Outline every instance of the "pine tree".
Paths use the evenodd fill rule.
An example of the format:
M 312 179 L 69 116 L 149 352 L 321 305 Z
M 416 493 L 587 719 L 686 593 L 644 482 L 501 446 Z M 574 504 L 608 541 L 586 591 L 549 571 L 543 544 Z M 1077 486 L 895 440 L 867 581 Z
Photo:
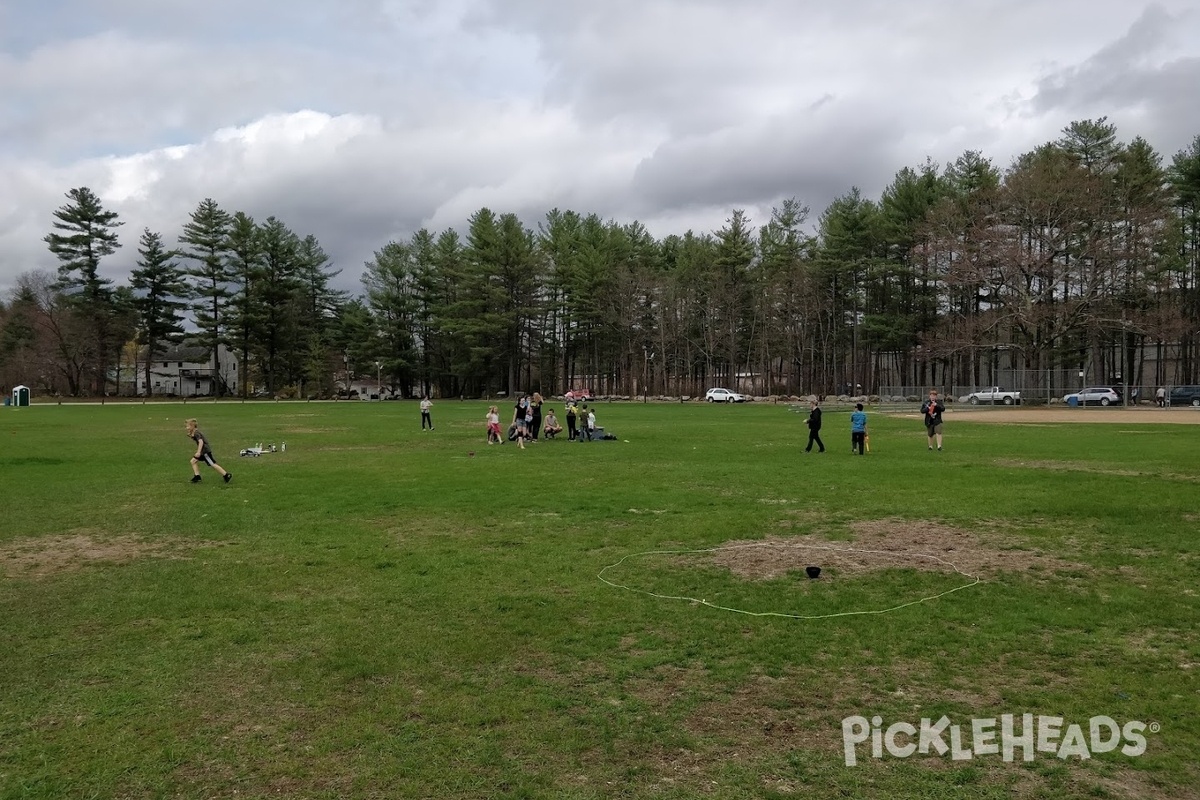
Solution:
M 98 198 L 87 186 L 69 190 L 67 197 L 72 201 L 54 211 L 54 231 L 43 238 L 59 262 L 57 289 L 70 299 L 70 304 L 86 324 L 93 339 L 94 355 L 88 359 L 87 371 L 91 373 L 93 390 L 103 395 L 107 387 L 109 363 L 120 343 L 114 333 L 116 310 L 113 298 L 112 282 L 99 275 L 99 260 L 114 253 L 120 245 L 115 230 L 121 225 L 116 212 L 105 211 Z
M 373 371 L 375 361 L 378 356 L 378 338 L 370 311 L 361 299 L 357 298 L 343 304 L 337 309 L 331 334 L 331 346 L 341 354 L 342 364 L 342 379 L 345 391 L 349 391 L 354 374 L 362 375 Z
M 392 241 L 376 252 L 372 260 L 367 262 L 362 282 L 367 291 L 367 299 L 379 338 L 379 348 L 375 354 L 382 363 L 382 370 L 391 382 L 406 388 L 411 385 L 417 360 L 415 321 L 417 306 L 415 278 L 410 248 L 406 244 Z
M 187 306 L 185 300 L 190 292 L 181 269 L 174 261 L 175 252 L 164 250 L 161 235 L 146 228 L 143 232 L 139 245 L 139 258 L 136 268 L 131 272 L 130 285 L 137 293 L 133 300 L 136 317 L 137 341 L 146 348 L 145 376 L 146 396 L 153 396 L 151 369 L 158 343 L 178 341 L 183 332 L 181 313 Z
M 532 328 L 539 302 L 540 270 L 532 232 L 523 226 L 516 214 L 506 213 L 499 218 L 497 259 L 490 262 L 488 266 L 504 299 L 502 320 L 506 330 L 506 352 L 508 363 L 508 390 L 512 395 L 519 389 L 522 366 L 528 363 L 536 335 Z
M 261 313 L 261 324 L 258 345 L 259 365 L 264 377 L 267 390 L 274 393 L 298 377 L 289 373 L 289 366 L 294 361 L 290 346 L 298 326 L 296 303 L 299 295 L 299 285 L 296 277 L 298 240 L 296 236 L 284 223 L 272 216 L 259 226 L 259 239 L 262 261 L 262 272 L 254 293 L 255 301 Z
M 849 194 L 836 199 L 824 212 L 820 221 L 820 246 L 818 252 L 820 279 L 827 297 L 824 327 L 820 332 L 821 348 L 830 358 L 824 373 L 824 386 L 848 383 L 852 392 L 863 379 L 857 345 L 867 267 L 878 246 L 879 206 L 863 197 L 856 186 Z M 925 284 L 931 283 L 932 277 L 927 275 L 922 279 Z
M 38 342 L 37 320 L 40 312 L 34 294 L 26 287 L 18 286 L 13 292 L 11 302 L 6 306 L 0 301 L 0 384 L 9 385 L 21 382 L 17 380 L 6 380 L 7 369 L 13 367 L 13 372 L 7 374 L 13 376 L 27 370 Z
M 315 236 L 309 234 L 297 246 L 296 278 L 299 292 L 297 313 L 300 324 L 301 341 L 297 341 L 297 351 L 303 354 L 300 376 L 302 384 L 317 383 L 320 394 L 327 394 L 332 388 L 329 379 L 329 336 L 334 314 L 347 297 L 345 293 L 331 288 L 330 283 L 342 270 L 329 270 L 330 259 Z
M 418 381 L 420 396 L 432 395 L 432 385 L 436 379 L 434 363 L 438 358 L 442 343 L 434 324 L 435 309 L 442 303 L 439 295 L 441 287 L 437 272 L 436 243 L 431 232 L 424 228 L 413 234 L 409 245 L 412 256 L 415 298 L 416 302 L 415 330 L 419 351 Z
M 755 286 L 759 317 L 764 320 L 760 337 L 761 366 L 764 376 L 764 385 L 768 393 L 775 393 L 777 385 L 790 386 L 792 394 L 800 391 L 792 367 L 801 361 L 803 334 L 802 298 L 805 275 L 805 258 L 811 242 L 801 231 L 810 211 L 794 198 L 788 198 L 777 208 L 772 208 L 772 219 L 760 229 L 758 246 L 761 266 Z
M 196 324 L 200 328 L 199 343 L 211 352 L 214 385 L 218 395 L 223 394 L 224 386 L 219 353 L 220 345 L 224 343 L 226 327 L 225 312 L 230 293 L 228 287 L 231 278 L 227 261 L 228 237 L 231 221 L 230 215 L 221 209 L 213 199 L 205 199 L 196 207 L 178 240 L 185 246 L 180 253 L 194 262 L 186 274 L 191 278 L 195 300 L 193 306 Z
M 456 342 L 458 355 L 455 368 L 464 392 L 474 393 L 506 385 L 500 361 L 506 334 L 504 310 L 506 302 L 505 293 L 495 280 L 493 265 L 499 258 L 500 238 L 496 214 L 484 207 L 470 217 L 466 246 L 462 248 L 459 275 L 453 300 L 442 309 L 441 324 Z
M 547 213 L 545 221 L 539 224 L 537 245 L 547 271 L 546 299 L 549 316 L 547 327 L 551 337 L 549 347 L 556 355 L 559 362 L 553 371 L 555 378 L 560 378 L 570 388 L 574 335 L 574 326 L 568 301 L 581 247 L 581 217 L 575 211 L 554 209 Z
M 1182 263 L 1174 284 L 1174 292 L 1167 295 L 1177 305 L 1180 333 L 1181 372 L 1177 379 L 1185 383 L 1193 383 L 1200 379 L 1200 329 L 1196 322 L 1200 317 L 1200 134 L 1192 140 L 1188 147 L 1174 154 L 1169 174 L 1176 197 L 1176 208 L 1179 218 L 1177 223 Z
M 431 312 L 432 319 L 440 344 L 438 351 L 439 372 L 441 376 L 443 396 L 462 396 L 466 388 L 461 365 L 467 363 L 470 357 L 462 337 L 456 333 L 448 322 L 453 316 L 453 310 L 459 301 L 465 274 L 466 265 L 463 244 L 457 232 L 452 229 L 447 229 L 437 236 L 431 256 L 435 278 L 433 294 L 435 300 Z
M 257 298 L 258 282 L 263 278 L 262 252 L 258 226 L 252 218 L 240 210 L 232 216 L 227 240 L 230 287 L 231 292 L 226 313 L 226 333 L 238 361 L 240 395 L 244 398 L 248 396 L 250 385 L 250 367 L 252 344 L 261 331 L 263 312 Z
M 722 229 L 716 232 L 716 254 L 713 292 L 714 306 L 714 317 L 720 329 L 718 350 L 722 352 L 727 378 L 727 384 L 739 391 L 737 374 L 747 351 L 743 340 L 747 338 L 745 323 L 750 317 L 750 273 L 756 257 L 756 250 L 751 227 L 744 211 L 737 208 Z

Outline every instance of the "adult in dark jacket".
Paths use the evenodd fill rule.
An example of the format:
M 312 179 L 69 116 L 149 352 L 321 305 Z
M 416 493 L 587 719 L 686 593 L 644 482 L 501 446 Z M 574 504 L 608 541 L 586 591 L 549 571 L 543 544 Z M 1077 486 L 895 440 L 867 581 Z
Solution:
M 810 414 L 808 418 L 807 423 L 809 430 L 809 437 L 805 452 L 811 452 L 814 442 L 818 445 L 820 453 L 824 453 L 825 449 L 819 435 L 822 423 L 822 411 L 817 400 L 813 400 L 811 406 Z
M 936 389 L 931 389 L 928 398 L 922 405 L 921 410 L 924 416 L 924 422 L 927 432 L 929 450 L 933 451 L 935 443 L 937 451 L 942 451 L 943 443 L 942 429 L 945 406 L 940 400 Z

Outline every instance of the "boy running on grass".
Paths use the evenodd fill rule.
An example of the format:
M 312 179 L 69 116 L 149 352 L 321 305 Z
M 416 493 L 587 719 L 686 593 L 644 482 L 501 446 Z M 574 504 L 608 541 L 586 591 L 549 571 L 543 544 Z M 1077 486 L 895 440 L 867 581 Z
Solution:
M 212 467 L 223 476 L 223 480 L 227 483 L 232 479 L 232 475 L 219 465 L 215 460 L 208 439 L 197 429 L 197 420 L 192 418 L 186 420 L 187 435 L 196 443 L 197 449 L 190 462 L 193 473 L 192 483 L 197 483 L 202 480 L 199 468 L 199 463 L 205 463 Z

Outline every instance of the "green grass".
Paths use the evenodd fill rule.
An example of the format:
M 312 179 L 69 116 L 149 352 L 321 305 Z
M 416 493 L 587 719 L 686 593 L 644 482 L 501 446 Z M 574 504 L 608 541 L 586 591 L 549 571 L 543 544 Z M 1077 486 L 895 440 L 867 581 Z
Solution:
M 5 409 L 0 416 L 0 798 L 314 797 L 562 798 L 821 797 L 873 798 L 1192 797 L 1200 780 L 1200 573 L 1198 428 L 1170 425 L 988 425 L 950 414 L 944 454 L 928 453 L 919 419 L 871 413 L 871 456 L 850 457 L 847 415 L 826 413 L 826 455 L 804 455 L 803 417 L 778 406 L 599 404 L 597 421 L 621 437 L 618 442 L 488 446 L 483 441 L 484 404 L 445 402 L 434 407 L 435 432 L 422 433 L 415 403 L 146 404 Z M 992 573 L 976 587 L 890 613 L 808 621 L 743 615 L 613 588 L 596 575 L 625 556 L 783 535 L 853 544 L 853 522 L 894 518 L 989 532 L 995 547 L 1042 551 L 1074 566 Z M 1027 711 L 1085 725 L 1094 715 L 1159 723 L 1144 754 L 1006 764 L 997 756 L 872 758 L 864 745 L 855 768 L 843 764 L 840 720 L 853 714 L 913 723 L 947 714 L 955 723 Z M 605 576 L 632 586 L 743 608 L 809 615 L 882 608 L 954 587 L 958 576 L 896 568 L 811 583 L 794 573 L 762 581 L 743 579 L 702 555 L 631 558 Z M 196 415 L 234 481 L 224 486 L 211 469 L 192 487 L 183 421 Z M 259 441 L 287 443 L 287 451 L 249 460 L 236 452 Z M 88 544 L 111 548 L 88 560 L 77 551 Z

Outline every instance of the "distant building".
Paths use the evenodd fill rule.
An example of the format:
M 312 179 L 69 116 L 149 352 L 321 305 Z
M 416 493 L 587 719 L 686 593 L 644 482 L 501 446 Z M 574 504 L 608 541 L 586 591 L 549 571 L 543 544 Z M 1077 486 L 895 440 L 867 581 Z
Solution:
M 150 361 L 150 380 L 154 397 L 170 395 L 188 397 L 224 394 L 235 395 L 239 390 L 238 364 L 235 355 L 222 344 L 218 349 L 220 373 L 215 372 L 210 349 L 190 344 L 178 344 L 157 348 Z M 141 348 L 138 353 L 136 377 L 122 374 L 122 394 L 146 395 L 146 348 Z

